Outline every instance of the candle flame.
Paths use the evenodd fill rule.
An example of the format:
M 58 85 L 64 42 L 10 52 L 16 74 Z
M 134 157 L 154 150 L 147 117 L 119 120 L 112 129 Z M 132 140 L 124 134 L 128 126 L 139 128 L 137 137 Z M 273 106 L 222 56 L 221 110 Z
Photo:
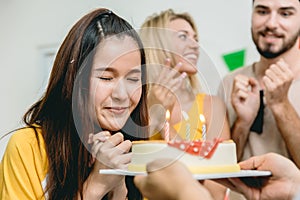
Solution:
M 205 123 L 205 118 L 203 114 L 200 114 L 199 118 L 200 116 L 200 121 L 203 123 Z
M 169 120 L 170 118 L 170 111 L 168 109 L 166 112 L 166 119 Z

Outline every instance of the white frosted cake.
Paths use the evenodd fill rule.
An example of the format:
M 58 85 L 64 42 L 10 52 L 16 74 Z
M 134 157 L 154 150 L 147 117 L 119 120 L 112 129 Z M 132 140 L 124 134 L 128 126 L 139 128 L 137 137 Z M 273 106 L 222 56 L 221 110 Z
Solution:
M 148 141 L 137 141 L 133 142 L 132 150 L 133 154 L 132 160 L 128 168 L 129 171 L 145 171 L 147 163 L 159 158 L 167 158 L 181 161 L 183 163 L 188 167 L 191 172 L 195 174 L 206 173 L 223 173 L 236 172 L 240 171 L 240 167 L 237 163 L 236 152 L 236 148 L 235 144 L 232 140 L 220 141 L 219 140 L 209 141 L 201 142 L 203 141 L 195 141 L 189 142 L 185 141 L 171 142 L 166 142 L 162 140 L 152 140 Z

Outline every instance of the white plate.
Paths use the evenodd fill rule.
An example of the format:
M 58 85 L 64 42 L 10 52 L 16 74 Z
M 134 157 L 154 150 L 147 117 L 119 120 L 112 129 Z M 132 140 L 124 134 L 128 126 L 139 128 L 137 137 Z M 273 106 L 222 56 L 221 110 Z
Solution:
M 226 173 L 206 174 L 195 174 L 193 175 L 195 179 L 199 180 L 212 179 L 230 178 L 239 177 L 251 177 L 266 176 L 270 176 L 272 172 L 268 171 L 248 170 L 242 170 L 238 172 Z M 122 175 L 132 176 L 141 175 L 147 175 L 147 173 L 145 172 L 136 172 L 118 169 L 103 169 L 105 170 L 100 170 L 99 173 L 103 174 Z

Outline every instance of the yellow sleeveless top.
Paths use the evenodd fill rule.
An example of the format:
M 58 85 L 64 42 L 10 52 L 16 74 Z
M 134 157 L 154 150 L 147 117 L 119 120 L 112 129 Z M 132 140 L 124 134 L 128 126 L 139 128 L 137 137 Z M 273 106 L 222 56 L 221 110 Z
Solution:
M 200 114 L 204 115 L 203 112 L 204 99 L 206 94 L 202 93 L 201 94 L 197 94 L 195 100 L 192 105 L 191 109 L 188 111 L 187 116 L 188 114 L 188 119 L 186 120 L 182 115 L 182 121 L 178 123 L 173 126 L 176 131 L 181 138 L 187 140 L 185 139 L 194 140 L 201 139 L 202 137 L 202 127 L 203 123 L 200 120 Z M 160 133 L 157 133 L 150 137 L 150 140 L 159 140 L 163 139 L 163 138 Z

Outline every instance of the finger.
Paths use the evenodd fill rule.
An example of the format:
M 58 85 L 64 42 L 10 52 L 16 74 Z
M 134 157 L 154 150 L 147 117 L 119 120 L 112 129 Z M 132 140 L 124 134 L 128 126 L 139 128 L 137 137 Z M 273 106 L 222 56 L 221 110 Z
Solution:
M 129 153 L 127 153 L 123 155 L 122 156 L 121 162 L 125 164 L 127 164 L 131 163 L 133 153 L 131 152 Z
M 183 65 L 182 62 L 178 62 L 173 69 L 178 72 L 182 66 Z
M 164 83 L 164 81 L 167 77 L 168 78 L 169 71 L 171 68 L 171 61 L 168 57 L 165 61 L 165 65 L 160 68 L 162 68 L 161 71 L 160 75 L 157 80 L 157 83 Z
M 234 89 L 235 91 L 240 90 L 242 90 L 246 92 L 248 91 L 249 84 L 246 84 L 246 85 L 241 82 L 235 82 L 235 86 Z
M 255 163 L 255 157 L 252 157 L 244 161 L 242 161 L 238 163 L 241 168 L 242 169 L 246 170 L 250 170 L 253 169 L 253 163 Z
M 92 152 L 96 152 L 96 156 L 99 162 L 103 163 L 106 167 L 112 168 L 127 169 L 128 165 L 131 161 L 132 153 L 128 153 L 131 147 L 131 142 L 128 140 L 125 141 L 116 146 L 112 146 L 112 143 L 108 141 L 95 145 L 95 147 Z
M 125 141 L 116 146 L 111 148 L 112 149 L 103 149 L 103 151 L 108 152 L 109 152 L 108 154 L 113 165 L 114 166 L 118 168 L 126 169 L 128 164 L 131 160 L 132 154 L 130 153 L 128 153 L 132 145 L 132 143 L 128 140 Z
M 123 142 L 124 141 L 124 137 L 122 133 L 118 132 L 119 133 L 116 133 L 109 138 L 105 143 L 108 148 L 114 147 Z
M 173 88 L 176 84 L 178 82 L 177 78 L 179 77 L 180 82 L 182 78 L 181 76 L 178 76 L 180 67 L 182 66 L 182 63 L 179 63 L 173 68 L 172 69 L 171 64 L 169 59 L 167 59 L 166 62 L 166 67 L 163 67 L 163 68 L 162 72 L 157 81 L 158 84 L 169 89 Z M 186 74 L 182 74 L 183 78 L 185 78 Z
M 184 82 L 184 80 L 187 76 L 187 75 L 184 71 L 181 75 L 169 81 L 170 82 L 169 86 L 169 90 L 170 88 L 171 92 L 175 92 L 177 89 L 181 87 Z
M 243 90 L 239 90 L 238 92 L 237 90 L 236 96 L 241 99 L 245 99 L 249 96 L 248 92 L 246 92 Z
M 94 143 L 93 142 L 93 135 L 95 134 L 91 133 L 90 133 L 88 137 L 88 144 Z
M 92 136 L 92 140 L 93 142 L 97 141 L 97 140 L 101 142 L 105 142 L 111 135 L 109 131 L 102 131 L 96 134 L 93 134 Z
M 179 70 L 182 66 L 183 64 L 180 62 L 176 64 L 174 68 L 170 68 L 172 69 L 170 71 L 169 69 L 170 77 L 174 78 L 178 76 L 179 72 Z
M 289 66 L 282 58 L 277 62 L 277 64 L 280 69 L 281 72 L 282 70 L 282 74 L 285 79 L 286 80 L 290 80 L 294 79 L 294 75 Z
M 273 72 L 276 77 L 281 79 L 285 79 L 283 78 L 286 70 L 278 65 L 279 64 L 273 64 L 275 65 L 271 65 L 269 69 L 269 70 Z
M 164 69 L 171 69 L 171 59 L 170 58 L 166 58 L 165 63 L 166 68 Z
M 166 89 L 165 87 L 161 85 L 156 84 L 152 86 L 152 92 L 155 96 L 160 97 L 162 94 L 163 96 Z
M 252 157 L 244 161 L 239 162 L 238 164 L 240 165 L 241 169 L 246 170 L 251 170 L 256 169 L 260 166 L 261 166 L 264 161 L 263 157 L 259 156 L 254 156 L 256 157 Z
M 251 77 L 249 79 L 249 83 L 251 87 L 252 92 L 256 93 L 257 95 L 259 92 L 259 84 L 257 80 L 255 78 Z
M 116 166 L 117 165 L 119 169 L 123 169 L 126 170 L 128 169 L 128 165 L 130 164 L 132 156 L 132 153 L 125 153 L 127 154 L 123 154 L 117 157 L 116 160 L 117 158 L 117 162 Z
M 160 64 L 152 65 L 148 67 L 160 68 L 159 69 L 160 73 L 159 74 L 157 78 L 156 78 L 154 82 L 150 83 L 153 84 L 154 86 L 157 85 L 161 85 L 165 84 L 165 79 L 168 78 L 168 74 L 169 70 L 171 67 L 170 65 L 171 61 L 169 58 L 167 58 L 164 65 Z
M 273 69 L 275 69 L 275 70 L 279 72 L 279 74 L 282 74 L 290 71 L 289 65 L 281 58 L 275 65 L 277 67 Z
M 246 76 L 242 75 L 238 74 L 240 75 L 235 76 L 234 81 L 237 82 L 238 82 L 246 86 L 248 86 L 249 82 L 249 78 Z
M 281 80 L 282 80 L 282 79 L 281 75 L 276 74 L 275 71 L 276 66 L 277 65 L 273 64 L 269 67 L 270 68 L 266 70 L 265 75 L 267 77 L 273 82 L 279 81 L 278 80 L 278 79 Z
M 185 79 L 187 77 L 187 73 L 185 72 L 183 72 L 180 76 L 181 79 Z
M 274 91 L 276 89 L 276 85 L 274 83 L 269 77 L 265 76 L 262 78 L 266 91 Z
M 113 157 L 119 154 L 125 153 L 124 152 L 123 150 L 119 148 L 114 148 L 117 146 L 121 143 L 123 142 L 124 138 L 123 134 L 122 134 L 118 132 L 119 133 L 117 133 L 113 135 L 108 139 L 104 142 L 94 143 L 94 145 L 92 147 L 92 153 L 96 155 L 99 153 L 104 152 L 110 152 L 110 156 Z M 99 141 L 98 139 L 97 141 Z M 101 148 L 101 152 L 100 150 Z
M 127 141 L 124 141 L 117 145 L 117 146 L 115 147 L 119 149 L 121 153 L 127 153 L 129 152 L 131 147 L 132 147 L 132 142 L 129 140 L 125 140 Z
M 99 142 L 99 140 L 96 140 L 93 144 L 91 149 L 91 153 L 93 157 L 96 157 L 97 154 L 104 144 L 104 142 Z

